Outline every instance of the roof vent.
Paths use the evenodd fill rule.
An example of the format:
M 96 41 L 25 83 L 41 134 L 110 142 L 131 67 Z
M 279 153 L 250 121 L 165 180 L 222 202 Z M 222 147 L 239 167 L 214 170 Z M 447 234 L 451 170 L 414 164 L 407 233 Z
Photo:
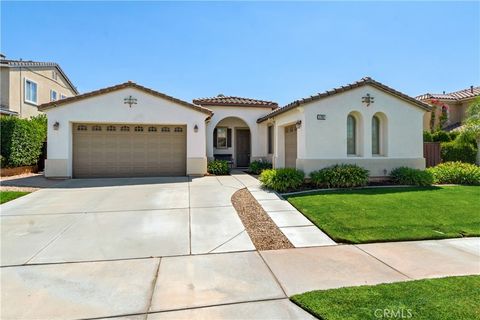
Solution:
M 217 97 L 225 97 L 225 95 L 223 94 L 218 94 Z
M 474 90 L 474 86 L 472 85 L 471 84 L 470 89 L 471 93 L 475 92 L 474 91 L 473 88 Z

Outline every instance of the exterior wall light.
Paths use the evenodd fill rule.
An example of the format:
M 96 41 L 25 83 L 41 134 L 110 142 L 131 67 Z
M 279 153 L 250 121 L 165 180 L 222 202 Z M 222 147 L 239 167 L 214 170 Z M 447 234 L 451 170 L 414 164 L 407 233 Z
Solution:
M 302 122 L 303 121 L 299 120 L 295 123 L 297 129 L 300 129 L 302 124 Z
M 194 127 L 194 132 L 198 132 L 198 128 L 199 129 L 197 124 L 195 124 Z
M 58 121 L 56 121 L 53 125 L 53 129 L 55 130 L 59 130 L 59 127 L 60 125 Z

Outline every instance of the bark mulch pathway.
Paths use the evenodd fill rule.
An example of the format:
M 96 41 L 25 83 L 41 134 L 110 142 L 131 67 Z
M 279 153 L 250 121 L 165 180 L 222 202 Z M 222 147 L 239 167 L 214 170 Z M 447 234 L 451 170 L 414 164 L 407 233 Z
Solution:
M 270 250 L 295 248 L 281 231 L 246 188 L 236 191 L 232 196 L 231 201 L 257 250 Z

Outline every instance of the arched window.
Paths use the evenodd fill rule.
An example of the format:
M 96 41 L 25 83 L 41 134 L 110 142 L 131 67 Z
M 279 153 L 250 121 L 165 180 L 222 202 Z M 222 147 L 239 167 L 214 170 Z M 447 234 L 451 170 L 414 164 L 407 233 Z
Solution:
M 357 126 L 355 117 L 351 115 L 348 115 L 347 120 L 347 154 L 350 155 L 356 155 L 357 151 L 356 140 L 356 136 Z
M 378 116 L 374 115 L 372 118 L 372 154 L 375 155 L 380 155 L 381 152 L 380 147 L 380 120 Z

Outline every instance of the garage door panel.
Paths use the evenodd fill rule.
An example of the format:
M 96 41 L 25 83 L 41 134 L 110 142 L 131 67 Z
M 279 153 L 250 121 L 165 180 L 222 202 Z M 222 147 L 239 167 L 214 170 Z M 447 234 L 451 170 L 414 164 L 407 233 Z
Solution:
M 186 175 L 186 126 L 158 125 L 110 124 L 73 124 L 73 177 L 104 177 L 157 176 Z

